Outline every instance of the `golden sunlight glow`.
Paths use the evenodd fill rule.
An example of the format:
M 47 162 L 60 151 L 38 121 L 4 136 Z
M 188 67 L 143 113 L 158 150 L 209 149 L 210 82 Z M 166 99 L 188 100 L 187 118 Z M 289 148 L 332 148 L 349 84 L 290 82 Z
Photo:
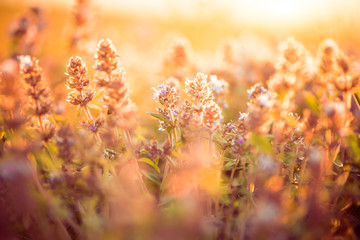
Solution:
M 265 21 L 269 23 L 276 23 L 280 22 L 285 25 L 288 22 L 298 22 L 306 19 L 313 16 L 315 12 L 321 5 L 324 1 L 302 0 L 253 0 L 251 1 L 240 1 L 236 2 L 237 8 L 242 14 L 240 17 L 242 19 L 251 19 L 256 21 L 261 22 Z
M 90 0 L 94 6 L 100 6 L 105 10 L 112 12 L 123 12 L 143 15 L 168 18 L 173 16 L 184 17 L 198 17 L 200 13 L 215 14 L 221 11 L 234 20 L 243 23 L 243 22 L 254 23 L 262 25 L 276 25 L 287 26 L 294 23 L 301 23 L 313 20 L 317 18 L 327 18 L 336 13 L 342 12 L 346 15 L 358 14 L 356 10 L 360 8 L 360 2 L 356 0 L 346 0 L 342 1 L 334 0 L 150 0 L 134 0 L 130 1 L 126 0 Z M 50 4 L 72 6 L 74 0 L 22 0 L 29 4 Z M 2 0 L 11 2 L 13 0 Z

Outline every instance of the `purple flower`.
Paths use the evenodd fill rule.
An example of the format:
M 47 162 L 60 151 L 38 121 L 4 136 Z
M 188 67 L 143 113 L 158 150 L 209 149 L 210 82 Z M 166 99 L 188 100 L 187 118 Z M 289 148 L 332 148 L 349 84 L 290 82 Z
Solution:
M 237 142 L 240 146 L 241 145 L 245 143 L 245 139 L 241 136 L 239 138 L 238 136 Z
M 91 131 L 95 132 L 97 129 L 97 127 L 93 125 L 90 126 Z

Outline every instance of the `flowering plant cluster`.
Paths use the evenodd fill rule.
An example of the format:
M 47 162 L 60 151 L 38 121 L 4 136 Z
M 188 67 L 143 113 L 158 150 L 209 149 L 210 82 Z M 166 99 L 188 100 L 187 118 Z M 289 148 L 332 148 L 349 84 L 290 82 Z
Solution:
M 128 49 L 104 37 L 90 49 L 89 0 L 77 0 L 74 12 L 74 26 L 69 51 L 55 61 L 36 53 L 36 44 L 42 30 L 40 10 L 33 8 L 22 18 L 16 20 L 10 31 L 14 46 L 13 57 L 1 60 L 0 68 L 0 239 L 7 239 L 205 239 L 356 239 L 360 232 L 360 127 L 360 69 L 357 60 L 349 57 L 333 40 L 328 39 L 320 44 L 317 55 L 313 55 L 299 42 L 292 37 L 279 44 L 277 57 L 266 63 L 238 54 L 231 43 L 225 43 L 221 51 L 222 60 L 215 66 L 209 62 L 202 63 L 186 38 L 179 37 L 170 42 L 168 51 L 158 65 L 148 62 L 150 68 L 137 68 L 138 53 L 131 61 L 122 54 Z M 93 58 L 92 67 L 87 67 Z

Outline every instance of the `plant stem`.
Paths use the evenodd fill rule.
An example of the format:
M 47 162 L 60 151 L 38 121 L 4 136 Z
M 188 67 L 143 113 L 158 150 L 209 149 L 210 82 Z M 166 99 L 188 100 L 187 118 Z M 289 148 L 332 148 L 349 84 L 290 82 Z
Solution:
M 44 128 L 41 116 L 38 116 L 39 122 L 40 127 L 41 131 L 44 131 Z
M 84 108 L 84 111 L 86 116 L 88 120 L 93 122 L 94 120 L 92 116 L 90 111 L 86 105 L 82 108 Z M 102 142 L 101 138 L 98 132 L 96 132 L 95 135 L 96 138 L 99 143 L 101 144 Z
M 144 193 L 149 193 L 149 192 L 144 181 L 143 180 L 139 165 L 137 160 L 136 157 L 132 156 L 131 155 L 131 160 L 133 163 L 136 170 L 138 176 L 138 180 L 142 189 Z M 123 135 L 126 142 L 127 143 L 125 143 L 131 154 L 132 155 L 134 155 L 134 148 L 130 133 L 129 132 L 128 130 L 123 130 Z
M 231 192 L 231 188 L 233 179 L 237 166 L 240 161 L 240 159 L 236 159 L 235 161 L 236 161 L 231 172 L 230 178 L 229 180 L 228 193 Z
M 289 177 L 290 181 L 290 185 L 294 180 L 294 170 L 297 158 L 298 152 L 298 147 L 296 147 L 295 152 L 295 157 L 296 158 L 292 159 L 290 166 L 290 175 Z

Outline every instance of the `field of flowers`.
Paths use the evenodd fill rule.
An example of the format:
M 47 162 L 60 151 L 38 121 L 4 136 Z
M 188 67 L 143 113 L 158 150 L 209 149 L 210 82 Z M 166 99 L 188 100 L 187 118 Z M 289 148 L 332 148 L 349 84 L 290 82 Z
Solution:
M 0 239 L 63 239 L 67 240 L 166 239 L 357 239 L 360 234 L 360 60 L 357 50 L 343 49 L 335 40 L 324 37 L 318 46 L 309 50 L 294 37 L 268 41 L 255 35 L 243 34 L 239 37 L 218 37 L 218 46 L 203 53 L 214 44 L 206 41 L 207 35 L 197 38 L 185 31 L 161 35 L 165 25 L 134 23 L 131 36 L 119 36 L 113 27 L 106 27 L 112 16 L 103 21 L 89 0 L 76 0 L 67 18 L 59 12 L 50 13 L 40 7 L 34 7 L 4 11 L 0 31 L 7 34 L 0 49 Z M 64 20 L 63 29 L 49 29 L 48 25 L 54 18 Z M 119 31 L 126 32 L 130 28 L 125 17 Z M 214 24 L 215 33 L 220 28 Z

